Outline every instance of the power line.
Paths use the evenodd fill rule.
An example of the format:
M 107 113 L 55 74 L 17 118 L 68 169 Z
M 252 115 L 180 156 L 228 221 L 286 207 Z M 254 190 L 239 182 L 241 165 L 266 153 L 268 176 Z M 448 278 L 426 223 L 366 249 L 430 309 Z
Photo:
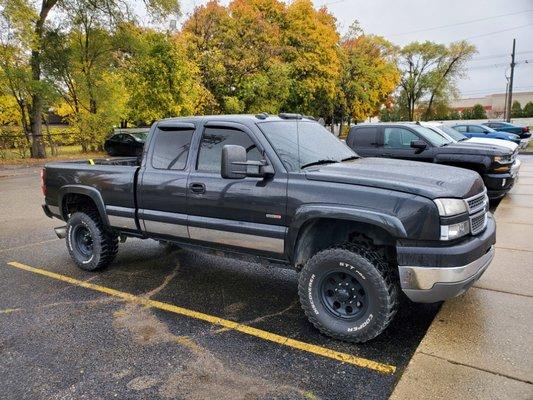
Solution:
M 507 66 L 509 66 L 509 63 L 500 63 L 496 64 L 479 65 L 475 66 L 465 68 L 468 70 L 484 69 L 489 68 L 497 68 Z M 515 63 L 516 66 L 521 65 L 533 65 L 533 59 L 528 59 L 526 60 L 522 60 Z
M 480 61 L 489 59 L 500 58 L 508 57 L 511 55 L 507 54 L 503 54 L 499 55 L 494 55 L 488 56 L 476 57 L 470 60 L 469 61 L 469 62 L 476 61 Z M 520 55 L 533 53 L 533 50 L 529 51 L 530 50 L 526 51 L 518 52 L 515 54 Z
M 516 15 L 526 13 L 533 12 L 533 10 L 525 10 L 523 11 L 493 16 L 475 19 L 452 24 L 444 25 L 433 27 L 415 30 L 407 32 L 399 33 L 400 34 L 387 35 L 390 37 L 400 36 L 427 31 L 440 29 L 468 24 L 502 17 Z M 346 0 L 340 0 L 336 2 L 345 1 Z
M 532 26 L 533 24 L 533 23 L 529 23 L 527 24 L 515 27 L 505 29 L 496 31 L 494 31 L 478 35 L 471 36 L 463 39 L 464 40 L 469 40 L 473 39 L 487 36 L 499 33 L 510 31 L 523 28 L 528 26 Z

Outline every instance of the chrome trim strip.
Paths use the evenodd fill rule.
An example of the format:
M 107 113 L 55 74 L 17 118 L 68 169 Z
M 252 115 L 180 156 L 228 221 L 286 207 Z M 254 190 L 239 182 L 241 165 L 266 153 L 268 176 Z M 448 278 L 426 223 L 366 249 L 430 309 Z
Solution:
M 106 206 L 106 212 L 110 226 L 127 229 L 136 230 L 137 228 L 135 221 L 135 209 L 127 207 L 115 206 Z
M 157 221 L 152 220 L 144 219 L 144 223 L 146 231 L 150 233 L 160 234 L 165 235 L 184 238 L 189 238 L 189 233 L 186 225 L 184 225 L 173 223 L 169 223 Z
M 493 259 L 495 251 L 492 245 L 488 252 L 476 260 L 466 265 L 457 267 L 447 268 L 439 268 L 415 266 L 399 266 L 400 282 L 403 290 L 426 290 L 431 289 L 436 283 L 451 283 L 464 281 L 473 276 L 488 266 Z
M 108 214 L 109 225 L 113 227 L 128 229 L 136 230 L 137 228 L 134 218 L 120 216 L 112 215 Z
M 189 229 L 190 238 L 192 239 L 209 242 L 213 242 L 237 247 L 255 249 L 269 252 L 282 254 L 284 251 L 284 241 L 283 239 L 233 232 L 195 227 L 190 226 Z

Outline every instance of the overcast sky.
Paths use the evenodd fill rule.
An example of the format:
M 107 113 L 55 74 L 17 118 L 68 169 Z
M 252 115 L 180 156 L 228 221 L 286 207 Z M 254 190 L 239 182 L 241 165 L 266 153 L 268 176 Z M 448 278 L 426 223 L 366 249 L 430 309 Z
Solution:
M 506 84 L 505 73 L 509 74 L 510 56 L 513 38 L 516 38 L 517 65 L 515 69 L 514 84 L 515 91 L 533 91 L 533 0 L 350 0 L 313 0 L 316 6 L 326 5 L 337 19 L 340 31 L 344 33 L 354 20 L 358 20 L 366 33 L 382 35 L 400 46 L 413 41 L 423 41 L 428 40 L 446 44 L 458 40 L 467 39 L 476 46 L 478 52 L 469 64 L 468 77 L 458 83 L 463 97 L 474 97 L 486 94 L 504 92 Z M 195 6 L 206 3 L 206 0 L 182 0 L 182 10 L 184 14 L 180 23 Z M 227 4 L 228 0 L 221 0 L 221 4 Z

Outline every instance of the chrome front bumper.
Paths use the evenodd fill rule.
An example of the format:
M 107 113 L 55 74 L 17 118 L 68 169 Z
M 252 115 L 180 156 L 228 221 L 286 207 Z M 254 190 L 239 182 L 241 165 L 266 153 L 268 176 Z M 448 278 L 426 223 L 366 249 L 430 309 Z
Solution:
M 457 296 L 463 293 L 476 281 L 480 278 L 491 262 L 494 256 L 494 247 L 491 247 L 483 256 L 466 265 L 457 267 L 445 268 L 438 268 L 414 266 L 399 266 L 400 281 L 402 289 L 407 296 L 414 302 L 429 303 L 440 301 Z

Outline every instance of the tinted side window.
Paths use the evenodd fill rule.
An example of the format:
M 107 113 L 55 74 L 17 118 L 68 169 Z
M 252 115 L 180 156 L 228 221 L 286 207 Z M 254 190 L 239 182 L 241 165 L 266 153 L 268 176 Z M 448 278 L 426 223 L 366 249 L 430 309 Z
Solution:
M 192 137 L 194 130 L 179 130 L 167 131 L 157 130 L 155 139 L 152 160 L 152 167 L 157 169 L 174 170 L 181 170 L 185 168 L 187 158 Z
M 350 138 L 350 142 L 348 143 L 350 147 L 372 147 L 377 145 L 377 135 L 378 129 L 375 127 L 362 127 L 354 129 L 353 133 Z
M 477 126 L 469 126 L 469 132 L 474 133 L 484 133 L 485 130 L 481 127 Z
M 455 126 L 452 128 L 460 132 L 467 132 L 467 127 L 465 126 Z
M 390 148 L 405 149 L 410 148 L 411 141 L 415 140 L 419 140 L 418 136 L 412 132 L 404 128 L 392 127 L 384 129 L 384 148 Z
M 214 172 L 220 173 L 221 169 L 221 159 L 222 149 L 224 145 L 239 145 L 244 147 L 247 152 L 247 159 L 258 161 L 262 159 L 261 154 L 249 136 L 244 132 L 236 129 L 220 128 L 206 128 L 202 136 L 197 163 L 197 170 L 201 171 Z

